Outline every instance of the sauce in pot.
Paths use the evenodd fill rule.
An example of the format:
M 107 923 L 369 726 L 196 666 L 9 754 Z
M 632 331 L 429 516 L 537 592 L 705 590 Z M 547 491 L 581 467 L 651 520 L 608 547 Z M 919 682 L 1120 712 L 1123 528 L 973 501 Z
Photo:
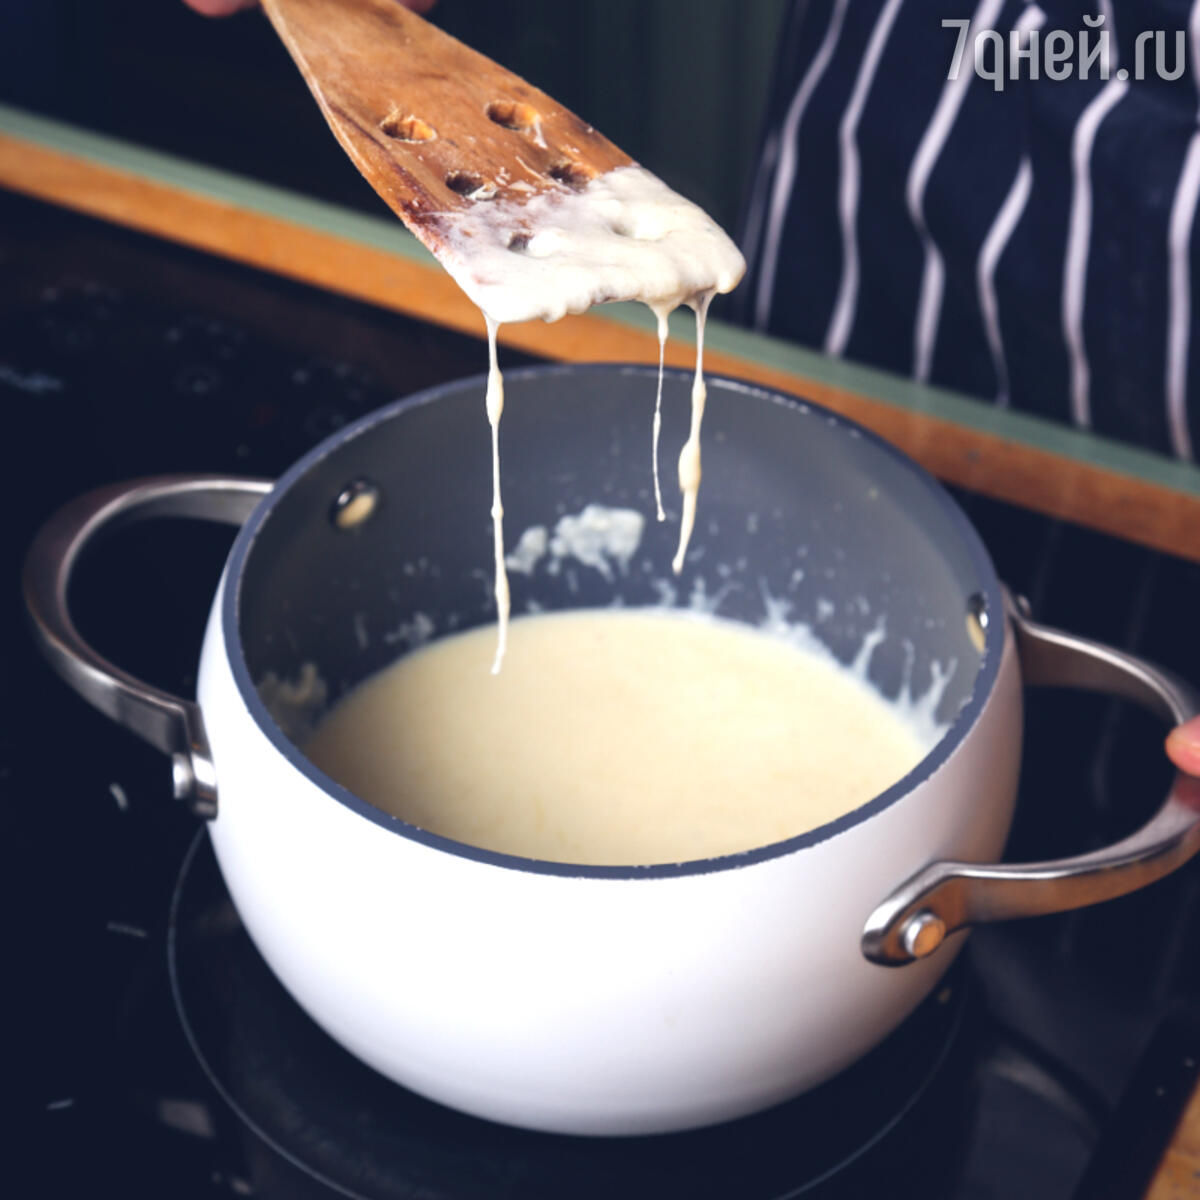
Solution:
M 479 847 L 550 861 L 629 865 L 692 860 L 743 851 L 789 838 L 851 811 L 903 777 L 929 748 L 904 715 L 859 677 L 818 654 L 729 620 L 654 609 L 604 609 L 533 615 L 515 619 L 509 629 L 513 652 L 500 676 L 480 675 L 494 636 L 488 627 L 445 638 L 405 656 L 361 684 L 330 710 L 304 748 L 314 763 L 363 799 L 422 828 Z

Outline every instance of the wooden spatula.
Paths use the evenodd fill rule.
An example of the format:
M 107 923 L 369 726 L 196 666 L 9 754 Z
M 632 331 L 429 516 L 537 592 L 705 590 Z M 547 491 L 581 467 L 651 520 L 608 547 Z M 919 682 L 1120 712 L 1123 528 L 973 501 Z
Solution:
M 374 189 L 436 256 L 445 244 L 441 215 L 496 201 L 523 204 L 542 192 L 583 187 L 594 176 L 632 162 L 617 146 L 549 96 L 391 0 L 261 0 L 264 10 L 302 73 L 337 139 Z

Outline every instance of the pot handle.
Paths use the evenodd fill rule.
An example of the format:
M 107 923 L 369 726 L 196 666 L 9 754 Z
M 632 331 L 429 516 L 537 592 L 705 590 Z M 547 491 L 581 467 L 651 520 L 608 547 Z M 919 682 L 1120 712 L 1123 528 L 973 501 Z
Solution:
M 198 474 L 155 476 L 102 487 L 74 499 L 49 518 L 36 535 L 24 562 L 22 581 L 24 599 L 38 646 L 56 672 L 79 694 L 106 715 L 172 756 L 174 791 L 198 815 L 209 818 L 216 816 L 216 784 L 200 707 L 134 678 L 104 658 L 83 639 L 70 616 L 68 600 L 73 570 L 82 552 L 101 536 L 130 521 L 163 516 L 192 517 L 240 526 L 274 484 L 269 480 Z
M 1158 813 L 1135 833 L 1107 847 L 1070 858 L 1014 865 L 980 865 L 951 861 L 933 862 L 898 887 L 868 918 L 860 944 L 866 958 L 881 965 L 900 966 L 933 953 L 950 933 L 974 924 L 1057 912 L 1090 905 L 1134 891 L 1172 872 L 1200 849 L 1200 779 L 1179 773 Z M 1052 685 L 1106 693 L 1135 701 L 1169 722 L 1178 724 L 1200 712 L 1200 694 L 1169 673 L 1136 656 L 1033 622 L 1025 600 L 1008 598 L 1008 614 L 1014 632 L 1024 681 L 1031 685 Z

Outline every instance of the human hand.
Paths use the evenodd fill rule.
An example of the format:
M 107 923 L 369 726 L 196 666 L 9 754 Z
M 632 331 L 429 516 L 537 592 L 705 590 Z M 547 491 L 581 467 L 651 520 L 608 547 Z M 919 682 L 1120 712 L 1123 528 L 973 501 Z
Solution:
M 258 0 L 184 0 L 185 4 L 202 14 L 208 16 L 225 16 L 244 8 L 254 7 Z
M 208 16 L 226 16 L 243 9 L 257 6 L 258 0 L 184 0 L 185 4 L 202 14 Z M 396 0 L 402 5 L 420 14 L 428 12 L 435 4 L 437 0 Z
M 1200 715 L 1171 731 L 1166 740 L 1167 754 L 1178 769 L 1193 776 L 1200 776 Z

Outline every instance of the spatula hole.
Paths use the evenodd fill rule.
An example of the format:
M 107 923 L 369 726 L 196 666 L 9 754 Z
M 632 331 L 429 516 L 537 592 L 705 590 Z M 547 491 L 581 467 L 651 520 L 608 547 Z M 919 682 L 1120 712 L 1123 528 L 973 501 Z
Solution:
M 436 137 L 436 131 L 424 121 L 417 117 L 393 112 L 380 122 L 380 129 L 387 136 L 397 140 L 416 143 L 433 141 Z
M 485 111 L 490 120 L 505 128 L 519 132 L 531 129 L 538 123 L 538 112 L 530 105 L 516 101 L 500 100 L 491 102 L 487 105 Z
M 575 190 L 583 190 L 596 174 L 595 170 L 580 163 L 564 160 L 551 166 L 548 172 L 550 178 Z
M 445 183 L 454 192 L 468 199 L 477 201 L 494 199 L 496 192 L 495 186 L 488 182 L 481 176 L 475 173 L 466 171 L 455 171 L 445 176 Z

